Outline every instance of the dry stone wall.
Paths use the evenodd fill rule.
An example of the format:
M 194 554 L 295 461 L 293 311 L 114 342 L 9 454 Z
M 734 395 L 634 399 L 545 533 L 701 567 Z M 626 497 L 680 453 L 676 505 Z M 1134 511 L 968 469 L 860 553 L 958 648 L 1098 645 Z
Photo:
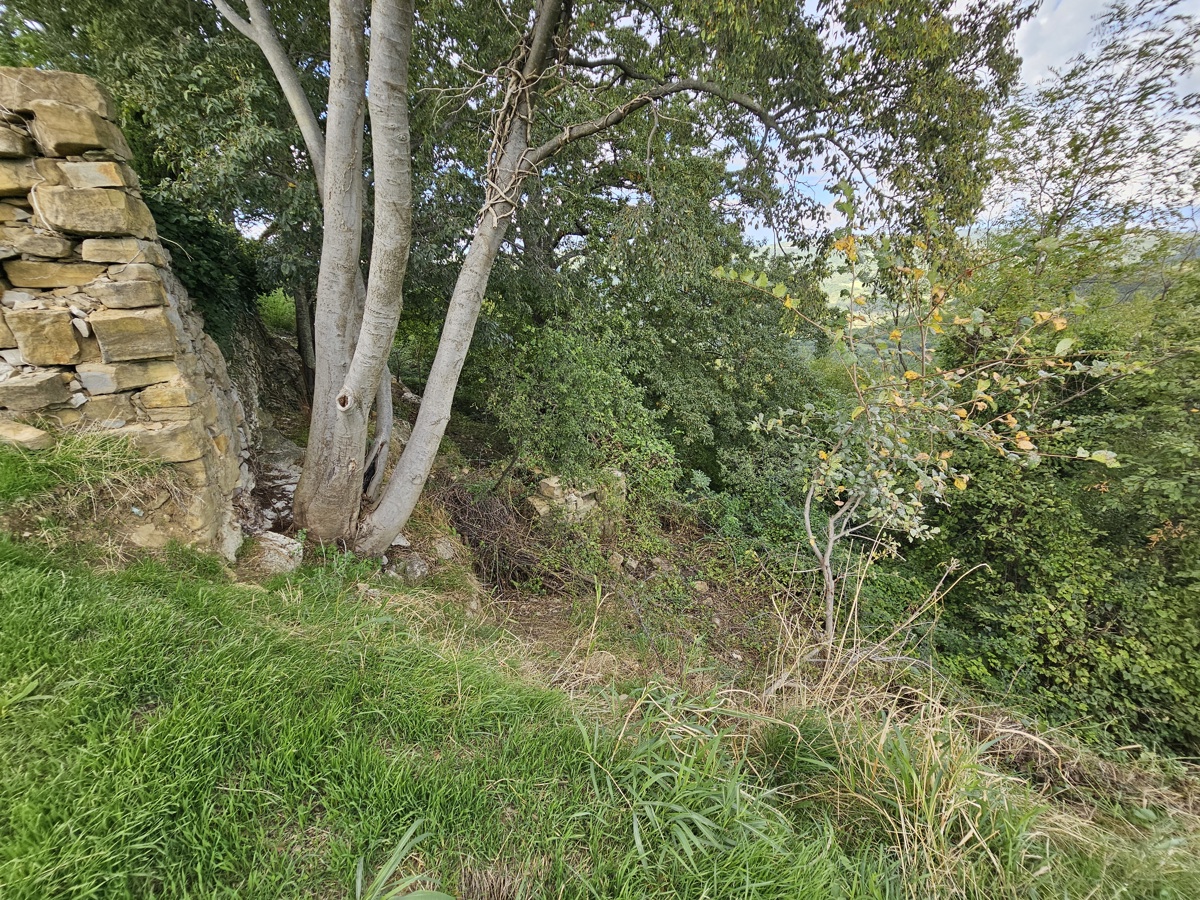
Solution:
M 231 557 L 242 539 L 234 509 L 239 494 L 249 491 L 244 412 L 221 355 L 171 268 L 169 252 L 157 241 L 155 223 L 141 196 L 125 139 L 113 121 L 115 111 L 111 97 L 90 78 L 71 73 L 0 67 L 0 293 L 0 439 L 36 450 L 54 439 L 37 425 L 98 428 L 126 437 L 139 449 L 176 467 L 186 488 L 183 501 L 170 500 L 154 510 L 137 510 L 127 535 L 142 546 L 157 547 L 175 539 Z

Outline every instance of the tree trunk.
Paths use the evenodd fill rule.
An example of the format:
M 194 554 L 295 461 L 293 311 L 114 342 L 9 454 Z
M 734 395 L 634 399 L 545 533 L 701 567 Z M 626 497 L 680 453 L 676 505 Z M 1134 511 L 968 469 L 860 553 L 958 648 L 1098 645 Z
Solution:
M 520 73 L 512 78 L 497 124 L 493 158 L 489 165 L 485 202 L 450 301 L 447 316 L 412 435 L 378 505 L 362 518 L 354 548 L 363 555 L 382 555 L 403 527 L 416 505 L 431 470 L 447 426 L 458 381 L 468 350 L 492 268 L 515 210 L 524 180 L 533 170 L 527 158 L 532 98 L 536 83 L 550 60 L 561 11 L 561 0 L 543 0 L 539 4 L 529 48 Z
M 316 360 L 313 327 L 313 308 L 312 299 L 305 285 L 296 289 L 295 300 L 295 312 L 297 347 L 302 362 L 304 398 L 311 407 L 313 396 Z
M 365 74 L 364 59 L 364 0 L 330 0 L 331 68 L 327 119 L 323 238 L 314 329 L 318 339 L 312 416 L 306 460 L 295 497 L 294 520 L 322 541 L 344 540 L 353 533 L 361 491 L 367 412 L 360 403 L 338 408 L 361 322 L 361 304 L 362 170 Z M 355 442 L 349 439 L 356 431 L 363 438 Z

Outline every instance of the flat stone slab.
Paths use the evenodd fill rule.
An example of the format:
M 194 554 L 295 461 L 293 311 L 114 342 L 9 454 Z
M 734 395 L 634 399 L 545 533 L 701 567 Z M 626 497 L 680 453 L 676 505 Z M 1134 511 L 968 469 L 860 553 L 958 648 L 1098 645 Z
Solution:
M 78 361 L 80 353 L 76 329 L 71 325 L 72 317 L 69 311 L 64 309 L 28 309 L 7 311 L 4 315 L 6 324 L 15 337 L 21 353 L 28 364 L 41 366 L 73 364 Z
M 40 429 L 10 420 L 0 419 L 0 444 L 5 444 L 28 450 L 43 450 L 52 448 L 56 442 L 54 437 L 48 433 Z
M 156 231 L 152 216 L 144 202 L 121 191 L 103 188 L 76 189 L 62 186 L 40 187 L 36 193 L 39 214 L 53 231 L 88 236 L 132 236 L 136 238 L 156 239 Z
M 41 70 L 19 67 L 0 67 L 0 106 L 17 113 L 32 113 L 31 103 L 36 100 L 50 98 L 86 108 L 105 118 L 111 119 L 115 117 L 116 108 L 111 96 L 90 77 L 75 73 L 53 70 Z
M 106 150 L 124 160 L 130 159 L 132 155 L 129 147 L 119 129 L 93 110 L 54 100 L 34 100 L 27 103 L 33 116 L 30 128 L 33 138 L 47 157 L 63 157 L 82 154 L 90 150 Z
M 88 320 L 99 342 L 103 361 L 107 363 L 174 356 L 176 346 L 175 333 L 161 307 L 146 309 L 120 310 L 102 310 L 92 313 Z
M 61 374 L 55 371 L 26 373 L 0 382 L 0 406 L 15 411 L 36 411 L 52 405 L 67 403 L 71 396 Z
M 106 267 L 100 264 L 59 262 L 17 259 L 5 262 L 4 267 L 9 280 L 14 287 L 41 288 L 54 288 L 86 285 L 107 272 Z
M 168 381 L 179 376 L 180 372 L 175 362 L 168 360 L 154 360 L 144 362 L 104 363 L 80 363 L 76 369 L 76 376 L 89 393 L 97 395 L 112 394 L 136 389 Z
M 91 238 L 84 240 L 81 246 L 81 256 L 85 261 L 123 264 L 134 263 L 146 263 L 156 266 L 168 266 L 168 256 L 159 244 L 130 237 L 125 238 Z

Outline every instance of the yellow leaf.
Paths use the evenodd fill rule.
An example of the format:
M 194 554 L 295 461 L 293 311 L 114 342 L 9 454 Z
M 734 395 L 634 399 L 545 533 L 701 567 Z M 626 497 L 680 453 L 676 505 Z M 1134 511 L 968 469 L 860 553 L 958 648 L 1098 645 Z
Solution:
M 954 478 L 954 486 L 961 491 L 966 489 L 968 480 L 966 476 L 960 475 L 956 475 Z
M 1061 331 L 1067 328 L 1068 324 L 1067 320 L 1061 316 L 1056 316 L 1051 320 L 1055 331 Z
M 856 241 L 854 235 L 847 235 L 834 242 L 834 249 L 844 253 L 850 262 L 855 262 L 857 258 Z
M 1026 451 L 1032 451 L 1036 449 L 1035 444 L 1027 439 L 1022 439 L 1015 442 L 1018 449 Z
M 822 460 L 828 460 L 828 453 L 822 450 L 818 452 L 818 457 Z
M 890 340 L 894 341 L 898 341 L 903 337 L 902 332 L 898 329 L 894 329 L 896 330 L 891 331 L 889 335 Z
M 962 419 L 966 419 L 968 416 L 967 410 L 960 408 L 954 410 L 955 415 Z
M 866 411 L 864 407 L 860 406 L 855 408 L 852 412 L 850 417 L 852 421 L 854 420 L 864 412 Z
M 953 457 L 953 450 L 944 450 L 939 453 L 939 458 L 944 460 Z
M 904 378 L 909 381 L 912 381 L 920 378 L 921 377 L 919 373 L 915 371 L 911 370 L 907 370 L 904 374 Z

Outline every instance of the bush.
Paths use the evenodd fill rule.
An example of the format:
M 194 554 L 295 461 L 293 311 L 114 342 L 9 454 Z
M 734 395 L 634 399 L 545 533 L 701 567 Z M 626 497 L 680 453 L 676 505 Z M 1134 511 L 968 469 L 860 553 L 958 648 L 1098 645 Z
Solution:
M 618 468 L 627 474 L 631 490 L 646 499 L 669 495 L 680 473 L 671 445 L 662 436 L 653 415 L 644 407 L 641 392 L 618 370 L 618 350 L 609 339 L 549 325 L 515 349 L 487 402 L 522 457 L 530 464 L 554 471 L 568 478 L 592 478 L 605 468 Z

